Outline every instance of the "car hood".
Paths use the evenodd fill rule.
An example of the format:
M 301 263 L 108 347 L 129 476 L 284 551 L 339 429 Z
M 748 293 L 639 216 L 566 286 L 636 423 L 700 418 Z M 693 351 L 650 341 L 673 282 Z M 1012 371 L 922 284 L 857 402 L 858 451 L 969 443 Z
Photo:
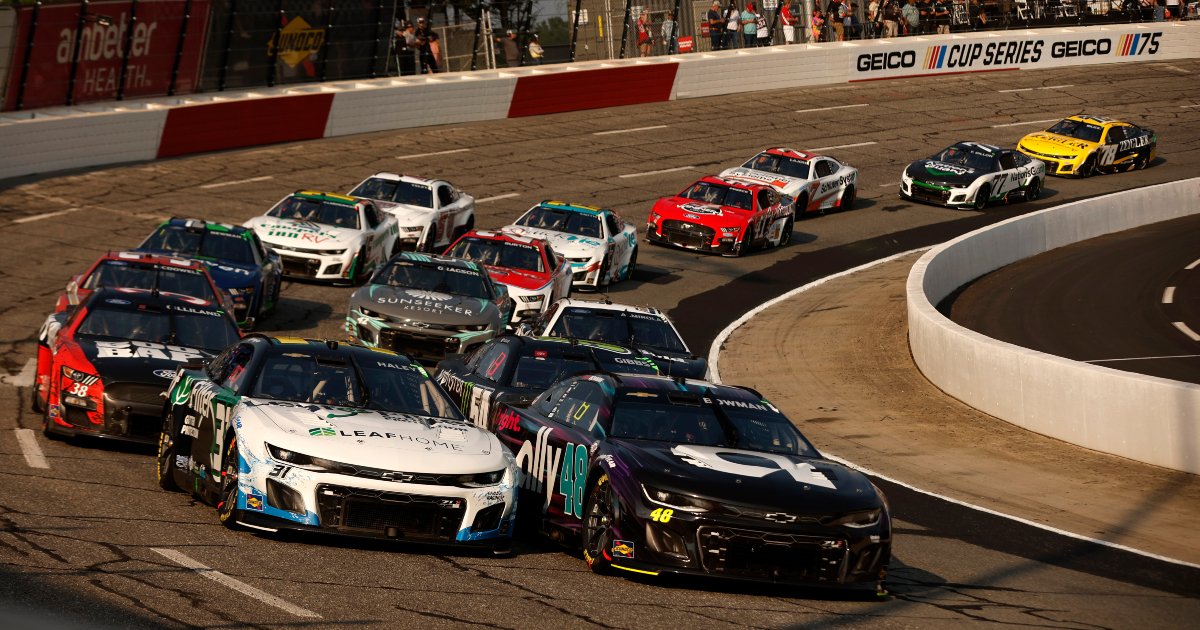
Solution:
M 658 200 L 653 211 L 666 219 L 678 220 L 712 226 L 736 226 L 744 225 L 752 213 L 734 208 L 696 201 L 679 197 L 671 197 Z
M 733 179 L 749 183 L 770 185 L 781 193 L 793 196 L 797 193 L 807 184 L 809 180 L 802 179 L 741 167 L 724 170 L 719 177 Z
M 928 182 L 962 186 L 968 185 L 989 173 L 983 170 L 954 165 L 932 160 L 920 160 L 909 165 L 906 170 L 906 175 L 910 178 Z
M 262 271 L 255 263 L 238 263 L 227 261 L 201 260 L 207 268 L 217 286 L 222 289 L 237 288 L 260 285 L 262 279 Z
M 699 357 L 687 352 L 680 352 L 642 345 L 635 343 L 634 347 L 639 354 L 652 360 L 663 374 L 671 376 L 680 376 L 697 379 L 704 379 L 707 372 L 707 361 L 703 357 Z
M 484 265 L 492 278 L 496 281 L 509 286 L 529 291 L 535 291 L 544 287 L 551 281 L 550 274 L 540 273 L 488 265 Z
M 182 363 L 208 362 L 217 354 L 211 351 L 176 345 L 97 338 L 85 336 L 73 339 L 81 353 L 94 368 L 105 384 L 116 382 L 135 382 L 162 385 L 164 392 L 174 376 L 176 367 Z
M 354 245 L 361 231 L 310 222 L 305 222 L 266 216 L 251 218 L 244 226 L 253 229 L 262 240 L 270 244 L 309 249 L 332 249 L 345 248 Z
M 587 237 L 560 232 L 522 226 L 509 225 L 501 228 L 502 232 L 530 238 L 540 238 L 550 241 L 553 245 L 554 250 L 568 258 L 594 257 L 605 246 L 605 242 L 600 237 Z
M 1090 142 L 1074 138 L 1041 132 L 1028 135 L 1020 141 L 1019 145 L 1023 146 L 1030 150 L 1051 155 L 1076 155 L 1099 146 L 1097 143 Z
M 324 405 L 244 398 L 242 414 L 252 414 L 267 430 L 265 437 L 274 445 L 308 455 L 348 464 L 388 470 L 437 474 L 487 472 L 505 468 L 504 448 L 492 434 L 470 424 L 392 412 L 333 407 Z M 243 425 L 250 419 L 243 416 L 240 420 Z
M 854 511 L 879 507 L 883 501 L 863 474 L 827 460 L 727 448 L 624 439 L 610 439 L 639 482 L 664 490 L 694 495 L 724 503 L 807 513 Z
M 495 305 L 486 300 L 431 291 L 408 289 L 376 284 L 371 284 L 361 288 L 351 296 L 350 307 L 355 310 L 363 307 L 393 317 L 431 323 L 465 325 L 487 323 L 498 319 L 498 312 Z
M 393 202 L 380 201 L 376 201 L 377 205 L 386 212 L 396 217 L 400 226 L 405 227 L 424 225 L 428 222 L 435 212 L 433 209 Z

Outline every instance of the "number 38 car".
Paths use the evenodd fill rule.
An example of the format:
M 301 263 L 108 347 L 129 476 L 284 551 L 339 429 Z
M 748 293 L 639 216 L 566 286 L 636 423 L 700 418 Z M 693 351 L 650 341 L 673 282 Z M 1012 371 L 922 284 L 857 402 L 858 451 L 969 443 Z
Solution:
M 863 475 L 823 458 L 782 413 L 752 390 L 678 378 L 594 372 L 567 379 L 541 394 L 528 408 L 500 404 L 491 427 L 516 455 L 521 498 L 518 520 L 558 541 L 580 546 L 592 571 L 630 575 L 686 574 L 812 585 L 874 587 L 882 595 L 891 546 L 891 517 L 885 496 Z
M 1111 173 L 1145 168 L 1156 157 L 1156 132 L 1126 123 L 1098 116 L 1079 115 L 1066 118 L 1045 131 L 1029 134 L 1019 142 L 1018 148 L 1021 152 L 1046 164 L 1047 174 L 1085 178 L 1097 172 Z
M 182 365 L 170 382 L 158 455 L 159 484 L 166 490 L 185 490 L 216 506 L 220 522 L 230 527 L 241 525 L 265 531 L 292 529 L 371 538 L 472 545 L 507 553 L 513 531 L 516 468 L 514 459 L 493 434 L 465 422 L 462 415 L 422 367 L 397 353 L 335 342 L 253 335 L 227 348 L 207 365 Z

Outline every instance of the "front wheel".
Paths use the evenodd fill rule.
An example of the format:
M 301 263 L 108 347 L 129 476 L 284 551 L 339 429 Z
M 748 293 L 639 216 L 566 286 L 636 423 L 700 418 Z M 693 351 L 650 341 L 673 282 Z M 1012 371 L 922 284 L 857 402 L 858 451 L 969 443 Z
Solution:
M 423 245 L 419 250 L 425 253 L 433 253 L 435 249 L 438 236 L 436 223 L 431 223 L 427 232 L 427 237 Z
M 473 213 L 462 227 L 456 229 L 454 236 L 451 240 L 453 242 L 458 240 L 463 235 L 464 235 L 474 229 L 474 216 Z
M 754 230 L 752 226 L 748 226 L 743 236 L 742 242 L 738 250 L 737 256 L 740 257 L 748 255 L 753 248 Z
M 852 209 L 854 203 L 856 199 L 856 192 L 855 187 L 853 185 L 846 187 L 838 204 L 838 212 Z
M 610 550 L 613 544 L 612 526 L 616 518 L 616 503 L 607 474 L 603 474 L 597 481 L 588 495 L 584 511 L 583 534 L 584 555 L 589 567 L 594 573 L 603 574 L 610 571 L 611 563 Z
M 1031 181 L 1026 190 L 1025 197 L 1026 201 L 1034 201 L 1039 198 L 1042 186 L 1042 181 L 1034 176 Z
M 1094 153 L 1088 157 L 1080 168 L 1078 174 L 1080 178 L 1086 178 L 1092 176 L 1095 171 L 1095 167 L 1096 157 Z
M 805 216 L 808 211 L 808 198 L 807 194 L 803 194 L 795 199 L 793 206 L 793 216 Z
M 636 245 L 632 251 L 630 257 L 626 275 L 624 277 L 625 280 L 631 279 L 633 274 L 636 267 L 637 261 L 638 249 Z
M 990 198 L 990 186 L 987 184 L 983 184 L 977 191 L 973 205 L 973 208 L 977 211 L 982 211 L 985 209 Z
M 599 268 L 599 272 L 595 286 L 597 290 L 601 286 L 610 284 L 610 281 L 608 280 L 611 257 L 606 253 Z
M 792 236 L 794 225 L 793 218 L 789 217 L 785 223 L 778 246 L 781 247 L 788 245 Z
M 169 491 L 179 491 L 180 489 L 173 475 L 176 469 L 175 462 L 175 444 L 171 436 L 172 424 L 169 418 L 170 411 L 165 416 L 159 442 L 156 471 L 160 488 Z
M 237 529 L 237 521 L 241 514 L 241 510 L 237 507 L 241 498 L 238 480 L 239 470 L 239 458 L 236 440 L 234 435 L 226 452 L 221 495 L 222 501 L 217 505 L 218 518 L 224 526 L 230 529 Z

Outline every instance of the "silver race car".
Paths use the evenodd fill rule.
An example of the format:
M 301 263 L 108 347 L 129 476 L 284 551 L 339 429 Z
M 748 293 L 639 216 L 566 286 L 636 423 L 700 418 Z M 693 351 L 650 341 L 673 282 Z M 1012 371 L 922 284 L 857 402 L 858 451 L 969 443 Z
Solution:
M 475 199 L 446 181 L 389 173 L 377 173 L 362 182 L 349 195 L 356 197 L 371 199 L 377 202 L 382 210 L 396 217 L 399 223 L 399 248 L 405 251 L 440 252 L 474 227 Z

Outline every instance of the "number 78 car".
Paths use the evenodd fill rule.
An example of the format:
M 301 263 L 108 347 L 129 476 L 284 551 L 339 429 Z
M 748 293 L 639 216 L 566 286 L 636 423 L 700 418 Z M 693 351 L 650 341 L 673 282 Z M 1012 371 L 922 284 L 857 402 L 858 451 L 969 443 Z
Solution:
M 502 552 L 509 550 L 515 504 L 515 461 L 494 435 L 470 424 L 421 366 L 396 353 L 335 342 L 253 335 L 227 348 L 207 365 L 182 365 L 169 383 L 157 463 L 160 486 L 168 490 L 183 489 L 216 506 L 219 520 L 228 527 L 242 525 L 264 531 L 299 530 L 372 538 L 480 546 Z
M 1018 149 L 1023 153 L 1046 164 L 1047 174 L 1061 176 L 1088 177 L 1094 173 L 1111 173 L 1146 168 L 1155 157 L 1157 136 L 1154 131 L 1104 117 L 1084 115 L 1078 115 L 1061 120 L 1045 131 L 1029 134 L 1019 142 Z

